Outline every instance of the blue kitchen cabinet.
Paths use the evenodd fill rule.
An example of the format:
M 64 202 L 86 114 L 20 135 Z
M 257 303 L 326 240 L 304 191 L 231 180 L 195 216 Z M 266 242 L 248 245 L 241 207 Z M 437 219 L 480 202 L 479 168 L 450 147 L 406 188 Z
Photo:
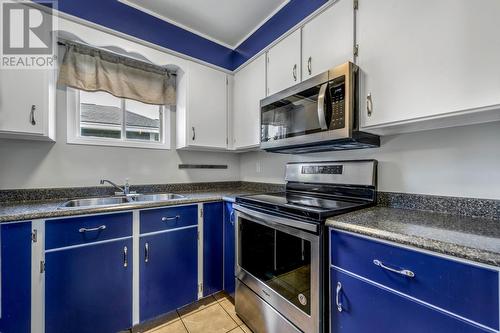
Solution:
M 1 275 L 0 284 L 0 297 L 1 301 L 0 316 L 0 332 L 5 333 L 29 333 L 31 329 L 31 231 L 31 222 L 21 222 L 19 223 L 4 224 L 0 226 L 0 269 Z
M 234 297 L 235 287 L 235 219 L 233 206 L 233 202 L 224 202 L 224 224 L 223 228 L 224 242 L 224 290 L 229 294 Z
M 166 230 L 140 236 L 140 322 L 151 319 L 193 302 L 198 299 L 198 240 L 197 215 L 191 216 L 191 207 L 198 211 L 195 205 L 175 213 L 179 220 L 185 219 L 185 225 L 179 228 L 169 229 L 168 223 L 164 222 Z M 160 214 L 154 214 L 155 210 L 141 212 L 141 224 L 164 220 L 163 217 L 171 215 L 172 210 L 165 210 Z M 186 214 L 190 215 L 190 219 L 186 219 Z M 177 223 L 172 219 L 171 223 Z
M 222 290 L 223 288 L 223 202 L 216 202 L 214 203 L 208 203 L 203 205 L 203 291 L 203 295 L 206 296 L 213 294 Z
M 331 333 L 388 332 L 422 333 L 426 332 L 431 333 L 437 332 L 448 333 L 473 333 L 492 332 L 466 322 L 422 304 L 416 302 L 408 298 L 374 284 L 363 281 L 357 278 L 332 268 L 331 273 Z M 338 306 L 342 307 L 340 312 Z
M 53 249 L 46 251 L 45 292 L 45 333 L 92 333 L 96 332 L 105 333 L 112 333 L 132 327 L 132 239 L 129 238 L 66 248 Z

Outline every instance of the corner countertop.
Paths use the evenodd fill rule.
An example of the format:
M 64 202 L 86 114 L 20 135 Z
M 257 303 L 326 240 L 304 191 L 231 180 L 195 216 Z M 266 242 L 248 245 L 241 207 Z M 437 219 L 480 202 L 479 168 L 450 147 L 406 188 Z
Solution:
M 223 200 L 234 202 L 236 196 L 258 193 L 260 192 L 244 189 L 236 189 L 232 190 L 196 191 L 183 192 L 179 191 L 178 194 L 182 194 L 184 198 L 160 202 L 145 202 L 120 205 L 115 205 L 81 208 L 59 208 L 66 200 L 37 201 L 0 203 L 0 222 L 23 221 L 37 219 L 41 219 L 89 214 L 105 213 L 109 212 L 126 211 L 137 209 L 141 209 L 204 202 L 219 201 Z
M 335 229 L 354 233 L 427 250 L 494 266 L 500 267 L 500 220 L 496 220 L 423 211 L 406 209 L 381 207 L 373 207 L 333 217 L 327 220 L 327 225 Z

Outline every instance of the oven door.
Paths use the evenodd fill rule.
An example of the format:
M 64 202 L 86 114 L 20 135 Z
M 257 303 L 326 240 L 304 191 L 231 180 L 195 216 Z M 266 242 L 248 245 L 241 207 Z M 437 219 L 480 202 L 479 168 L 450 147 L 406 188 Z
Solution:
M 303 222 L 287 219 L 284 225 L 280 218 L 258 212 L 236 205 L 236 274 L 237 278 L 287 319 L 304 332 L 319 332 L 320 322 L 320 235 L 300 230 L 292 226 L 296 221 L 299 227 Z

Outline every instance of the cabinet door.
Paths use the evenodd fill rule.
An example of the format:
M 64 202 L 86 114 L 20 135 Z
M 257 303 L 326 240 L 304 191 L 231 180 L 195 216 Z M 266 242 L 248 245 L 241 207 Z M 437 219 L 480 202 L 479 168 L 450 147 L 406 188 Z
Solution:
M 339 333 L 380 332 L 404 332 L 411 333 L 434 332 L 449 332 L 472 333 L 489 332 L 464 321 L 425 306 L 392 292 L 350 276 L 331 268 L 331 314 L 330 333 Z M 342 312 L 338 311 L 337 304 L 341 304 Z
M 265 88 L 266 82 L 266 78 L 265 55 L 261 55 L 245 67 L 235 74 L 234 79 L 233 133 L 234 139 L 233 145 L 235 149 L 249 148 L 259 146 L 260 142 L 260 100 L 266 96 Z
M 358 63 L 362 72 L 361 81 L 361 123 L 362 127 L 400 122 L 500 104 L 500 61 L 500 36 L 497 23 L 500 12 L 500 2 L 495 0 L 484 0 L 479 7 L 477 2 L 466 0 L 417 1 L 407 0 L 380 0 L 378 1 L 360 1 L 357 17 L 357 40 L 360 47 Z M 367 116 L 367 98 L 371 95 L 372 115 Z
M 270 49 L 267 54 L 267 58 L 268 62 L 267 67 L 267 80 L 268 96 L 287 88 L 301 81 L 300 73 L 301 75 L 301 30 L 298 29 Z
M 352 0 L 341 0 L 336 2 L 329 8 L 320 14 L 304 26 L 302 32 L 302 78 L 303 80 L 332 68 L 348 61 L 353 61 L 354 31 L 354 8 Z
M 235 287 L 235 225 L 233 203 L 229 202 L 224 202 L 224 290 L 229 294 L 234 297 Z
M 144 321 L 161 315 L 197 300 L 198 292 L 197 227 L 187 227 L 186 229 L 174 230 L 147 236 L 141 236 L 140 242 L 140 322 Z
M 31 329 L 31 222 L 24 222 L 23 223 L 5 224 L 0 226 L 0 298 L 1 302 L 0 307 L 0 332 L 5 333 L 29 333 Z
M 2 69 L 0 72 L 0 132 L 12 132 L 22 134 L 26 134 L 43 135 L 48 118 L 49 96 L 49 70 Z
M 130 328 L 132 324 L 132 239 L 127 239 L 64 249 L 46 250 L 45 295 L 45 333 L 71 333 L 95 332 L 112 333 Z
M 213 294 L 223 289 L 223 204 L 219 202 L 204 204 L 203 207 L 203 291 L 203 295 L 206 296 Z
M 188 120 L 188 127 L 186 132 L 188 139 L 189 145 L 198 147 L 217 148 L 227 148 L 227 78 L 225 73 L 199 64 L 191 63 L 190 66 L 188 100 L 188 108 L 187 112 Z

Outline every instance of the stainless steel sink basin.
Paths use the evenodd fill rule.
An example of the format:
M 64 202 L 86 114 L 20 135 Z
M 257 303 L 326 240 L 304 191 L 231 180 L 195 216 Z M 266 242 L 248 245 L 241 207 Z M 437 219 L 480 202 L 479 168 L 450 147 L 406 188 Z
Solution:
M 61 205 L 62 208 L 85 207 L 113 205 L 125 204 L 130 202 L 126 197 L 101 197 L 97 198 L 77 199 L 67 201 Z
M 70 200 L 62 204 L 59 208 L 62 209 L 67 208 L 90 207 L 102 206 L 115 205 L 124 205 L 145 202 L 158 202 L 174 200 L 184 198 L 184 196 L 182 195 L 171 193 L 159 193 L 157 194 L 135 194 L 128 196 L 106 197 L 102 197 Z
M 184 196 L 182 195 L 171 193 L 161 193 L 157 194 L 143 194 L 135 196 L 133 199 L 134 202 L 151 202 L 162 201 L 166 201 L 184 198 Z

